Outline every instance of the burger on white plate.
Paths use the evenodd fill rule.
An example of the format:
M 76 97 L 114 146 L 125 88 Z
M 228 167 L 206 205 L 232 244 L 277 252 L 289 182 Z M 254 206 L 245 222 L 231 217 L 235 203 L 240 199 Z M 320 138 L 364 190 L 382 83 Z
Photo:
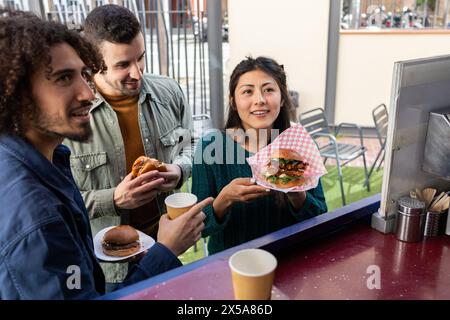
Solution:
M 131 255 L 139 251 L 141 247 L 139 239 L 139 235 L 136 229 L 128 225 L 122 225 L 112 228 L 105 233 L 103 237 L 102 246 L 103 253 L 109 256 L 119 257 L 123 257 Z

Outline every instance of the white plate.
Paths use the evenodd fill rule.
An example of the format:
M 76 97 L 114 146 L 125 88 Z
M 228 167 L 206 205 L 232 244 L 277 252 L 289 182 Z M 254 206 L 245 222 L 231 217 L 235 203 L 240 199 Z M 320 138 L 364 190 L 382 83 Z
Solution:
M 103 229 L 96 234 L 93 240 L 94 244 L 94 250 L 97 258 L 103 261 L 118 261 L 122 260 L 127 259 L 140 253 L 148 249 L 154 245 L 155 241 L 153 238 L 138 230 L 135 230 L 138 232 L 139 236 L 140 248 L 137 252 L 127 256 L 119 257 L 109 256 L 103 253 L 102 247 L 102 243 L 104 235 L 107 231 L 115 227 L 116 226 L 112 226 Z

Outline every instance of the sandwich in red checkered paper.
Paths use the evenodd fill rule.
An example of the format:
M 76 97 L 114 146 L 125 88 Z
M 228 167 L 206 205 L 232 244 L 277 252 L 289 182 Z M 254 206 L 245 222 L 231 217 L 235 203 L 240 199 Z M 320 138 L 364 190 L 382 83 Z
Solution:
M 323 164 L 322 159 L 315 143 L 307 131 L 300 125 L 295 125 L 282 133 L 270 144 L 251 157 L 247 158 L 247 160 L 252 169 L 253 177 L 259 185 L 275 190 L 286 192 L 293 192 L 304 191 L 315 188 L 318 184 L 319 178 L 327 172 Z

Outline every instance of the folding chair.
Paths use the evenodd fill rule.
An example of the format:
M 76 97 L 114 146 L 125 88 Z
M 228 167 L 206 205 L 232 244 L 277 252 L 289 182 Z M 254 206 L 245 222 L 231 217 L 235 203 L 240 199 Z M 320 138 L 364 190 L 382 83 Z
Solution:
M 369 179 L 381 155 L 381 159 L 376 170 L 378 171 L 380 169 L 381 165 L 384 161 L 385 155 L 385 146 L 387 134 L 388 122 L 388 113 L 386 105 L 384 103 L 379 105 L 373 109 L 372 114 L 378 139 L 381 147 L 377 155 L 375 160 L 370 169 L 369 174 Z
M 316 143 L 320 152 L 320 155 L 325 158 L 324 165 L 329 157 L 336 160 L 340 184 L 342 201 L 343 205 L 346 205 L 345 192 L 344 192 L 342 171 L 341 167 L 354 160 L 362 156 L 365 172 L 365 181 L 364 186 L 366 186 L 368 191 L 370 191 L 369 177 L 367 168 L 365 155 L 366 149 L 363 143 L 362 129 L 358 125 L 351 123 L 342 123 L 337 126 L 333 135 L 331 132 L 329 126 L 322 108 L 317 108 L 300 114 L 299 121 L 310 134 Z M 336 137 L 342 127 L 356 127 L 359 133 L 360 145 L 344 143 L 338 143 Z M 324 145 L 320 145 L 317 138 L 326 138 L 328 142 Z

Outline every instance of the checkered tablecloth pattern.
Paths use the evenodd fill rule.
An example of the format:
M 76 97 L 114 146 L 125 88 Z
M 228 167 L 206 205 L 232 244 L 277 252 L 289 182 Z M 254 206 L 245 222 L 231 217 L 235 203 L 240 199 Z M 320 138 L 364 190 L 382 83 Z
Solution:
M 247 160 L 252 169 L 253 176 L 258 184 L 265 186 L 269 188 L 285 192 L 296 191 L 305 191 L 316 187 L 321 176 L 327 173 L 318 149 L 312 138 L 303 126 L 299 125 L 295 125 L 282 133 L 270 144 L 251 157 L 250 156 Z M 280 149 L 290 149 L 298 152 L 309 165 L 303 174 L 307 181 L 301 186 L 288 189 L 280 189 L 275 187 L 266 181 L 260 174 L 266 165 L 270 160 L 273 153 Z

